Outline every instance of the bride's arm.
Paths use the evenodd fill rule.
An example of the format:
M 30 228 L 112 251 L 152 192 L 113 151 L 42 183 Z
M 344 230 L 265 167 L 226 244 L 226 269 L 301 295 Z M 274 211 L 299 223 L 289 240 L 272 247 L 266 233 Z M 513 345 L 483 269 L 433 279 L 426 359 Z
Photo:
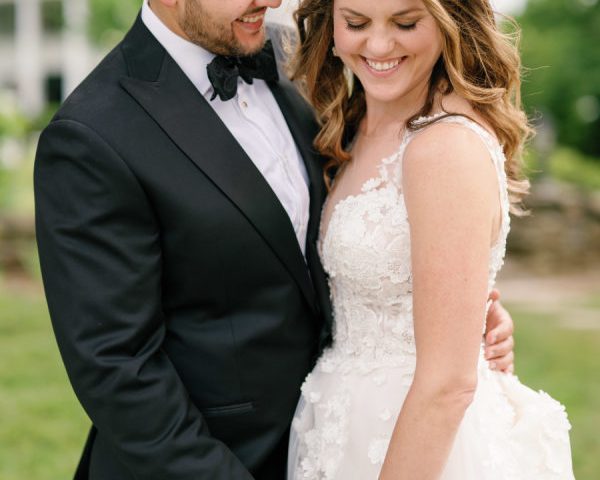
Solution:
M 477 364 L 485 317 L 488 269 L 492 231 L 498 217 L 499 205 L 498 186 L 493 164 L 488 152 L 476 134 L 459 125 L 443 123 L 429 127 L 417 135 L 408 147 L 404 161 L 403 187 L 411 231 L 414 316 L 417 362 L 414 379 L 398 418 L 380 476 L 381 480 L 431 480 L 440 478 L 461 420 L 473 397 L 477 381 Z

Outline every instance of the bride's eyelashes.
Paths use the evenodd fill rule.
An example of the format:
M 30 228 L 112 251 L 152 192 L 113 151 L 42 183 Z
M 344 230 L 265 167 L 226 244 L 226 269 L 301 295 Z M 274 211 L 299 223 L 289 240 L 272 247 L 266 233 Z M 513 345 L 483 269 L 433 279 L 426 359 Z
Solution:
M 417 22 L 412 22 L 414 23 L 396 23 L 396 26 L 401 30 L 413 30 L 416 28 L 417 24 Z
M 396 25 L 399 29 L 407 31 L 408 30 L 412 30 L 416 28 L 417 23 L 415 22 L 411 23 L 404 24 L 398 23 L 396 23 Z
M 347 29 L 351 30 L 358 31 L 365 29 L 368 24 L 366 23 L 357 24 L 353 23 L 347 21 L 346 24 Z
M 357 31 L 364 30 L 369 24 L 369 22 L 356 23 L 346 20 L 346 28 L 352 31 Z M 402 23 L 394 22 L 397 28 L 401 30 L 406 31 L 412 30 L 416 28 L 417 22 L 407 23 Z

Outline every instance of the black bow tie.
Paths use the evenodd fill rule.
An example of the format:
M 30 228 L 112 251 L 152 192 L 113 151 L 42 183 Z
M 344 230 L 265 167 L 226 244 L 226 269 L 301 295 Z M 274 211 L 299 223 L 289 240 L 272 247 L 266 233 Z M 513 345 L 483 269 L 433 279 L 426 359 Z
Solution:
M 237 81 L 239 75 L 247 84 L 252 84 L 254 78 L 261 79 L 267 81 L 275 81 L 279 78 L 272 44 L 269 39 L 260 52 L 252 56 L 234 57 L 220 56 L 216 56 L 213 60 L 207 67 L 208 77 L 213 87 L 214 92 L 210 100 L 214 100 L 218 96 L 222 101 L 226 101 L 232 98 L 236 95 L 238 82 Z

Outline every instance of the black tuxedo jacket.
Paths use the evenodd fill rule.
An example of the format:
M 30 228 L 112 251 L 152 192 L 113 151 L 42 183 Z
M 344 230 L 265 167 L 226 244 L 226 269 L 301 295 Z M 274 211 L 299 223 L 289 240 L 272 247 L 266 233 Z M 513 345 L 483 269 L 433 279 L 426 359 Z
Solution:
M 317 255 L 316 242 L 320 211 L 325 194 L 320 160 L 311 145 L 317 129 L 312 112 L 287 79 L 269 84 L 304 159 L 310 179 L 311 212 L 305 262 L 287 214 L 263 177 L 206 101 L 138 18 L 131 31 L 67 100 L 41 136 L 36 159 L 35 178 L 37 233 L 44 285 L 57 341 L 73 387 L 94 424 L 75 478 L 97 480 L 283 479 L 289 426 L 302 383 L 321 345 L 328 341 L 330 312 L 325 277 Z

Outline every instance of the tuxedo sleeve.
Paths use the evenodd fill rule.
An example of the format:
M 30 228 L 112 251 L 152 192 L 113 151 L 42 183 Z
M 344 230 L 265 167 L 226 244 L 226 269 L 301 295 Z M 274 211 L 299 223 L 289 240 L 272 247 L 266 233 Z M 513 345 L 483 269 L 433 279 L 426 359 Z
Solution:
M 200 412 L 191 402 L 187 392 L 168 357 L 161 348 L 165 334 L 165 318 L 161 305 L 161 242 L 157 220 L 150 201 L 138 179 L 117 152 L 93 130 L 79 122 L 63 119 L 52 122 L 42 134 L 38 148 L 34 177 L 36 204 L 36 228 L 43 280 L 55 335 L 72 385 L 81 403 L 99 432 L 111 442 L 121 462 L 128 467 L 134 478 L 146 480 L 249 480 L 253 477 L 224 444 L 211 436 Z

